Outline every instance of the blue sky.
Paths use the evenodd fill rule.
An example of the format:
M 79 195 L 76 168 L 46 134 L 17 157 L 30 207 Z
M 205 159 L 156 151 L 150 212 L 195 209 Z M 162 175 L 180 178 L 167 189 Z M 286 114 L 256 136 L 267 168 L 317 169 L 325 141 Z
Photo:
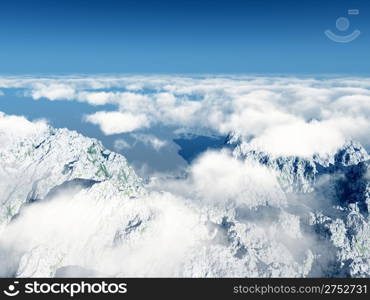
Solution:
M 285 1 L 269 0 L 227 0 L 177 1 L 173 0 L 149 1 L 140 0 L 130 1 L 84 1 L 80 0 L 50 1 L 3 0 L 0 4 L 0 32 L 1 36 L 0 59 L 0 74 L 120 73 L 299 73 L 322 74 L 326 73 L 367 74 L 370 69 L 369 55 L 370 51 L 370 2 L 366 0 L 320 0 Z M 348 32 L 358 28 L 362 34 L 357 40 L 347 44 L 335 43 L 324 36 L 324 30 L 332 28 L 335 33 L 335 22 L 338 17 L 347 15 L 347 9 L 360 9 L 360 16 L 349 16 L 351 24 Z

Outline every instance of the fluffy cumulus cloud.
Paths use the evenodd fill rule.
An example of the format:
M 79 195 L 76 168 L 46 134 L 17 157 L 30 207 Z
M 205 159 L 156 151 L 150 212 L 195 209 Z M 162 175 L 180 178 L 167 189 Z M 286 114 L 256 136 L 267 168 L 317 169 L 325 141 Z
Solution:
M 48 127 L 46 120 L 40 120 L 33 122 L 28 120 L 22 116 L 6 115 L 2 112 L 0 112 L 0 147 L 2 148 L 7 146 L 11 146 L 11 144 L 18 140 L 24 139 L 36 134 L 46 131 Z
M 45 98 L 51 100 L 72 100 L 86 102 L 95 106 L 110 104 L 116 106 L 116 111 L 111 112 L 101 111 L 86 117 L 86 121 L 99 125 L 106 135 L 136 131 L 149 126 L 163 125 L 191 131 L 196 129 L 223 135 L 232 133 L 249 146 L 277 155 L 289 155 L 310 156 L 334 151 L 348 140 L 357 140 L 369 148 L 370 144 L 366 136 L 370 126 L 370 80 L 366 78 L 309 78 L 241 76 L 144 76 L 66 77 L 40 78 L 0 78 L 0 88 L 18 87 L 24 89 L 26 94 L 35 99 Z
M 250 207 L 267 204 L 273 206 L 278 206 L 284 204 L 285 198 L 281 191 L 274 172 L 259 164 L 248 161 L 241 161 L 234 158 L 231 154 L 226 151 L 209 151 L 205 153 L 196 161 L 191 165 L 190 172 L 192 187 L 188 190 L 193 190 L 200 196 L 207 201 L 215 201 L 223 203 L 228 199 Z
M 320 121 L 314 120 L 310 122 L 305 122 L 302 120 L 285 124 L 279 124 L 275 126 L 269 127 L 256 137 L 252 139 L 250 143 L 243 143 L 243 145 L 250 149 L 258 149 L 263 151 L 267 149 L 272 154 L 279 156 L 294 156 L 309 157 L 315 154 L 323 156 L 333 153 L 350 139 L 360 140 L 361 139 L 365 140 L 365 134 L 369 129 L 369 125 L 368 121 L 361 118 L 356 119 L 343 117 L 341 118 L 336 118 Z
M 102 111 L 86 116 L 85 120 L 93 124 L 98 124 L 103 132 L 108 135 L 130 132 L 134 131 L 138 129 L 148 127 L 149 123 L 148 118 L 143 114 L 139 114 L 135 115 L 131 113 L 113 112 Z
M 50 276 L 55 274 L 55 268 L 49 266 L 80 266 L 90 270 L 99 271 L 94 275 L 105 276 L 167 276 L 177 270 L 185 254 L 197 241 L 202 232 L 194 234 L 193 228 L 199 225 L 197 215 L 173 195 L 153 193 L 148 197 L 143 197 L 129 201 L 117 193 L 104 200 L 104 189 L 110 189 L 110 185 L 95 186 L 91 191 L 73 192 L 66 190 L 50 201 L 37 203 L 26 210 L 19 221 L 13 222 L 0 236 L 1 250 L 9 248 L 13 249 L 12 255 L 0 261 L 0 273 L 3 277 L 12 266 L 10 257 L 17 261 L 18 267 L 17 276 L 28 277 Z M 128 223 L 133 225 L 131 232 L 122 230 Z M 16 255 L 25 251 L 27 252 L 20 257 Z M 35 219 L 35 215 L 43 216 Z
M 148 187 L 153 190 L 158 191 L 164 190 L 183 198 L 195 199 L 200 203 L 222 207 L 229 205 L 234 206 L 234 205 L 254 208 L 260 205 L 268 205 L 272 207 L 285 206 L 287 200 L 281 189 L 275 172 L 267 167 L 255 162 L 245 160 L 240 160 L 235 157 L 226 149 L 215 151 L 206 151 L 190 164 L 186 171 L 186 177 L 170 176 L 167 174 L 158 174 L 152 177 Z
M 82 102 L 86 102 L 93 105 L 104 105 L 114 101 L 115 94 L 111 92 L 89 92 L 83 91 L 79 93 L 78 94 L 76 98 L 76 99 Z
M 37 100 L 41 98 L 46 98 L 50 100 L 71 99 L 75 96 L 75 91 L 71 86 L 64 84 L 52 84 L 48 85 L 42 84 L 36 84 L 37 88 L 33 89 L 30 94 L 33 99 Z

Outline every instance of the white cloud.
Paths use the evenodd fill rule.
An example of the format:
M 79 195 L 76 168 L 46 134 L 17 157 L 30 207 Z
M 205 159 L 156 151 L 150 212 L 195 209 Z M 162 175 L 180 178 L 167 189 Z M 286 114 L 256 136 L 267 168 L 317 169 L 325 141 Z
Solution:
M 153 135 L 147 134 L 131 134 L 132 137 L 141 142 L 151 147 L 157 151 L 168 145 L 168 142 L 164 140 L 162 140 L 158 138 Z
M 300 120 L 299 121 L 281 125 L 270 127 L 260 135 L 252 140 L 248 146 L 252 149 L 257 149 L 268 152 L 276 156 L 292 156 L 310 157 L 314 154 L 324 155 L 333 153 L 346 142 L 345 136 L 341 130 L 339 120 L 337 124 L 334 120 L 320 122 L 314 121 L 307 123 Z
M 206 151 L 191 164 L 187 171 L 187 176 L 180 178 L 176 175 L 166 174 L 156 174 L 152 177 L 148 188 L 158 191 L 164 190 L 185 198 L 189 198 L 204 203 L 222 207 L 243 205 L 250 208 L 254 208 L 261 205 L 278 206 L 284 206 L 287 201 L 281 189 L 277 179 L 277 174 L 267 167 L 255 162 L 240 160 L 236 158 L 227 150 L 217 151 Z
M 39 120 L 34 122 L 28 121 L 24 116 L 7 115 L 0 111 L 0 147 L 5 147 L 22 139 L 28 138 L 37 134 L 39 134 L 47 130 L 48 128 L 47 122 L 44 120 Z
M 123 193 L 119 193 L 107 183 L 100 183 L 88 190 L 76 191 L 65 190 L 52 199 L 35 203 L 22 211 L 22 216 L 16 221 L 11 223 L 0 236 L 0 257 L 4 248 L 14 249 L 6 260 L 0 260 L 0 273 L 3 277 L 10 259 L 19 256 L 17 276 L 26 277 L 51 276 L 57 267 L 76 265 L 89 269 L 96 270 L 107 276 L 156 276 L 177 276 L 174 272 L 178 272 L 189 250 L 206 230 L 199 222 L 199 218 L 191 208 L 187 207 L 182 199 L 167 193 L 152 193 L 145 197 L 129 199 Z M 107 190 L 113 191 L 109 196 Z M 198 228 L 196 233 L 193 228 Z
M 115 93 L 111 92 L 88 92 L 84 91 L 78 93 L 77 100 L 84 102 L 86 102 L 92 105 L 104 105 L 114 101 L 115 95 Z
M 248 161 L 242 161 L 237 159 L 226 151 L 208 151 L 201 156 L 198 160 L 193 163 L 190 169 L 191 178 L 193 186 L 190 190 L 194 190 L 199 196 L 207 201 L 215 201 L 225 203 L 225 201 L 231 201 L 251 207 L 268 204 L 274 206 L 279 206 L 285 203 L 286 199 L 281 190 L 275 173 L 262 165 Z
M 281 155 L 310 155 L 333 150 L 341 143 L 354 138 L 369 148 L 370 143 L 364 134 L 370 127 L 370 78 L 310 78 L 224 75 L 216 76 L 172 76 L 154 75 L 150 76 L 82 76 L 39 78 L 21 77 L 0 77 L 0 88 L 18 87 L 26 89 L 35 100 L 42 97 L 52 100 L 60 100 L 65 99 L 86 102 L 93 105 L 113 104 L 117 106 L 117 112 L 100 112 L 86 118 L 90 121 L 99 125 L 105 134 L 135 131 L 144 127 L 160 125 L 182 128 L 210 131 L 216 134 L 237 133 L 244 142 L 251 142 L 250 146 L 257 146 L 262 150 Z M 352 126 L 350 122 L 361 122 L 357 129 Z M 307 140 L 301 141 L 306 133 Z M 342 121 L 347 118 L 352 121 Z M 301 129 L 304 134 L 298 134 Z
M 370 95 L 363 95 L 359 94 L 361 95 L 354 95 L 344 96 L 337 99 L 333 104 L 333 108 L 340 112 L 345 112 L 348 114 L 355 116 L 361 116 L 369 118 L 370 114 Z
M 132 113 L 112 112 L 100 111 L 85 117 L 85 121 L 89 122 L 93 124 L 99 125 L 104 134 L 109 135 L 122 133 L 129 132 L 149 126 L 149 122 L 145 115 L 141 114 L 137 115 L 130 114 Z
M 144 112 L 149 112 L 153 109 L 152 106 L 152 100 L 149 96 L 142 94 L 138 94 L 130 92 L 124 92 L 122 93 L 117 93 L 117 95 L 116 99 L 119 106 L 122 111 L 130 111 L 135 112 L 139 110 L 143 111 Z
M 71 86 L 64 84 L 53 84 L 49 85 L 39 84 L 37 85 L 37 89 L 32 90 L 31 93 L 31 97 L 36 100 L 40 99 L 41 98 L 46 98 L 50 100 L 55 100 L 72 99 L 75 95 L 75 91 Z
M 197 112 L 203 107 L 201 102 L 192 101 L 181 99 L 176 98 L 173 94 L 167 93 L 160 93 L 154 98 L 156 108 L 157 118 L 162 119 L 164 123 L 179 125 L 193 125 L 192 122 L 196 121 Z

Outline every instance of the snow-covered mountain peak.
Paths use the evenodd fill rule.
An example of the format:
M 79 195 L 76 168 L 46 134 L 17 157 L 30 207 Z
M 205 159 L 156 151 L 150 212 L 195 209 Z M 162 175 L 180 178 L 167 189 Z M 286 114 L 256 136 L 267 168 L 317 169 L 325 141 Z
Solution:
M 366 161 L 370 159 L 369 155 L 365 149 L 361 144 L 355 142 L 351 142 L 341 147 L 334 156 L 334 161 L 335 165 L 348 166 L 352 165 L 356 165 L 361 162 Z
M 3 179 L 0 184 L 0 191 L 2 195 L 0 210 L 0 223 L 8 222 L 19 210 L 23 204 L 34 201 L 44 199 L 51 190 L 69 183 L 82 183 L 91 184 L 108 180 L 129 196 L 138 193 L 142 190 L 142 183 L 123 156 L 105 149 L 99 141 L 82 136 L 76 132 L 65 129 L 55 129 L 47 126 L 44 131 L 34 132 L 30 137 L 13 137 L 13 143 L 4 148 L 0 148 L 0 175 Z

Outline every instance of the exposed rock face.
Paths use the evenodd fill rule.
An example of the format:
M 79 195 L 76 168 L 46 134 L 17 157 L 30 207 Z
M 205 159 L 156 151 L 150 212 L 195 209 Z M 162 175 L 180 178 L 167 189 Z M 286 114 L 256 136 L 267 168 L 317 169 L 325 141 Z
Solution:
M 255 160 L 277 171 L 279 180 L 284 191 L 299 203 L 310 207 L 308 214 L 306 209 L 301 217 L 302 224 L 307 232 L 314 232 L 321 245 L 325 245 L 325 250 L 320 247 L 318 251 L 314 251 L 319 263 L 312 267 L 312 275 L 341 276 L 368 277 L 370 273 L 370 221 L 369 217 L 370 189 L 370 157 L 365 149 L 359 143 L 349 142 L 334 154 L 325 158 L 319 157 L 308 158 L 290 157 L 271 157 L 267 154 L 254 151 L 246 151 L 242 143 L 236 146 L 234 153 L 238 158 Z M 329 251 L 332 258 L 324 257 L 322 251 Z

